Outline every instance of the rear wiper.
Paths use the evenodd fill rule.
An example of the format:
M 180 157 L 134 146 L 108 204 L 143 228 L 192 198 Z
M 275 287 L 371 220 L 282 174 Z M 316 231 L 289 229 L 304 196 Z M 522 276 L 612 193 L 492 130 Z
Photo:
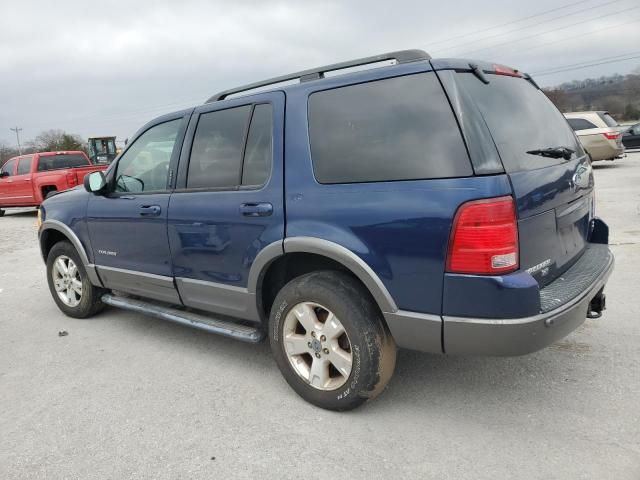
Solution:
M 489 81 L 482 71 L 478 65 L 473 63 L 469 63 L 468 65 L 469 65 L 471 71 L 481 82 L 485 84 L 489 84 L 490 82 Z
M 566 160 L 570 160 L 572 155 L 575 151 L 567 147 L 561 146 L 559 147 L 553 147 L 541 149 L 531 150 L 526 152 L 527 154 L 538 155 L 545 157 L 552 158 L 563 158 Z

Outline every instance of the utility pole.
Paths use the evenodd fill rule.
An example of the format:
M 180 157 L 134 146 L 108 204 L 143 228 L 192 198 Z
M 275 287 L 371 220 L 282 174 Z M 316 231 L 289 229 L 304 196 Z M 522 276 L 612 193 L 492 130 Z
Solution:
M 15 132 L 16 134 L 18 147 L 19 155 L 22 155 L 20 141 L 19 133 L 22 129 L 17 126 L 14 128 L 10 128 L 10 130 Z

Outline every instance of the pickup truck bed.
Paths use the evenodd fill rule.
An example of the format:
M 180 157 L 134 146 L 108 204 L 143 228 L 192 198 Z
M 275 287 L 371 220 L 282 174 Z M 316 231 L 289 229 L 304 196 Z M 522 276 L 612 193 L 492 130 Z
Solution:
M 66 151 L 64 152 L 44 152 L 20 156 L 8 160 L 0 170 L 0 208 L 17 207 L 39 206 L 50 193 L 64 191 L 82 184 L 85 176 L 92 172 L 107 169 L 105 165 L 93 165 L 83 151 Z

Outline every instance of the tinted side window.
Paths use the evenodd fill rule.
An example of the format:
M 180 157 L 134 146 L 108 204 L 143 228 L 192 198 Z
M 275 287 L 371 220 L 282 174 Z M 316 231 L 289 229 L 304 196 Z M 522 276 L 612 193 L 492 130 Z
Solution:
M 571 118 L 566 120 L 568 121 L 568 122 L 574 131 L 586 130 L 587 129 L 597 128 L 596 125 L 595 125 L 587 120 L 578 118 Z
M 21 158 L 18 164 L 17 175 L 22 175 L 30 173 L 31 169 L 32 161 L 33 158 L 34 157 L 31 156 L 27 157 Z
M 163 191 L 167 188 L 170 161 L 182 119 L 176 119 L 150 128 L 139 137 L 135 141 L 121 157 L 117 165 L 115 192 L 124 192 Z
M 247 139 L 244 158 L 242 174 L 242 185 L 263 185 L 268 179 L 270 175 L 272 160 L 272 108 L 270 104 L 261 104 L 255 106 Z
M 11 159 L 5 163 L 0 170 L 0 173 L 8 173 L 8 176 L 13 176 L 14 172 L 15 165 L 17 160 L 15 159 Z
M 87 166 L 91 164 L 85 156 L 78 154 L 58 154 L 54 155 L 39 156 L 39 158 L 37 171 L 40 172 L 53 170 Z
M 322 183 L 344 183 L 455 177 L 472 175 L 471 165 L 456 121 L 446 98 L 434 73 L 430 72 L 339 88 L 312 94 L 309 100 L 309 123 L 311 150 L 316 179 Z
M 188 170 L 187 188 L 211 188 L 234 187 L 239 185 L 241 176 L 242 154 L 246 130 L 251 110 L 251 105 L 234 108 L 202 114 L 199 119 L 193 142 Z

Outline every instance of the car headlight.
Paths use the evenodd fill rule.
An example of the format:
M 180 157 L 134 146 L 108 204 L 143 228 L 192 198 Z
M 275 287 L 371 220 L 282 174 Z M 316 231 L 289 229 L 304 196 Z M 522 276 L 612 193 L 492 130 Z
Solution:
M 43 219 L 42 208 L 38 208 L 37 213 L 37 225 L 39 229 L 42 224 L 43 222 Z

